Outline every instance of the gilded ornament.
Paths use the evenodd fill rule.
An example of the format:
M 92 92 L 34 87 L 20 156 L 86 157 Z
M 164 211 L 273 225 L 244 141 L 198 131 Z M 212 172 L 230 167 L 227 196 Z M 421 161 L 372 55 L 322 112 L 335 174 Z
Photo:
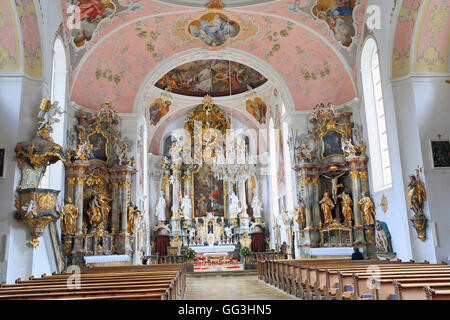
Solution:
M 37 205 L 38 203 L 38 208 L 42 210 L 52 210 L 55 208 L 55 204 L 56 200 L 54 195 L 50 193 L 44 193 L 46 194 L 41 194 L 38 196 Z

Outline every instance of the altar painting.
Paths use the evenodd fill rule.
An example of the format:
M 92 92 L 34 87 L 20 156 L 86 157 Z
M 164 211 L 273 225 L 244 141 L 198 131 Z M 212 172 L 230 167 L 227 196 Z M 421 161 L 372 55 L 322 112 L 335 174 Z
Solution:
M 326 133 L 322 138 L 322 159 L 325 159 L 329 157 L 336 156 L 344 156 L 344 153 L 342 149 L 342 145 L 343 135 L 337 131 L 331 130 Z
M 193 193 L 193 217 L 206 217 L 208 212 L 213 212 L 214 216 L 225 217 L 224 188 L 224 184 L 222 180 L 215 179 L 208 164 L 203 164 L 193 175 L 192 181 L 193 183 L 192 187 Z
M 92 153 L 95 159 L 97 159 L 106 162 L 108 161 L 107 150 L 107 145 L 108 141 L 107 139 L 102 133 L 98 132 L 94 132 L 93 134 L 89 135 L 88 140 L 89 138 L 89 142 L 92 146 Z

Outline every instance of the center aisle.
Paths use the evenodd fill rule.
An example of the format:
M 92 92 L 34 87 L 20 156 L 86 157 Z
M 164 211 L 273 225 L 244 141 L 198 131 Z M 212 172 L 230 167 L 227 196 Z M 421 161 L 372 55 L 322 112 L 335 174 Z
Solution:
M 226 275 L 204 276 L 197 276 L 187 275 L 185 300 L 189 300 L 295 300 L 295 298 L 259 280 L 257 274 L 253 275 Z

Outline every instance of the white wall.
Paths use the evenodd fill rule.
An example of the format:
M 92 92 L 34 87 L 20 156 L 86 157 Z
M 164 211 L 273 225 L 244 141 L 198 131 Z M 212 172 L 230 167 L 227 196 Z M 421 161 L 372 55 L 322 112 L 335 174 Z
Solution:
M 35 78 L 19 72 L 12 74 L 0 73 L 0 145 L 7 148 L 5 179 L 0 181 L 0 239 L 8 239 L 6 247 L 0 248 L 0 252 L 6 252 L 4 260 L 0 259 L 0 280 L 12 284 L 18 277 L 25 279 L 32 275 L 39 276 L 43 273 L 49 274 L 56 270 L 51 242 L 44 240 L 49 236 L 47 227 L 43 237 L 39 238 L 41 244 L 35 249 L 28 243 L 31 239 L 29 227 L 15 219 L 13 214 L 15 190 L 20 182 L 21 175 L 14 158 L 14 149 L 18 142 L 32 139 L 36 132 L 37 126 L 36 118 L 44 92 L 50 92 L 53 41 L 57 28 L 62 21 L 61 11 L 58 3 L 52 0 L 34 1 L 40 26 L 41 43 L 43 58 L 43 77 Z M 41 5 L 43 9 L 43 16 L 40 11 Z M 0 242 L 4 246 L 5 241 Z

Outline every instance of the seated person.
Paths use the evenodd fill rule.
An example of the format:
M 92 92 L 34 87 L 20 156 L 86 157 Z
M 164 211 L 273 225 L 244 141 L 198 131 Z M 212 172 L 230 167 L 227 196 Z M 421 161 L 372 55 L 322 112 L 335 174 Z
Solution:
M 352 255 L 352 260 L 364 260 L 364 257 L 362 253 L 360 252 L 358 247 L 354 247 L 354 253 Z

